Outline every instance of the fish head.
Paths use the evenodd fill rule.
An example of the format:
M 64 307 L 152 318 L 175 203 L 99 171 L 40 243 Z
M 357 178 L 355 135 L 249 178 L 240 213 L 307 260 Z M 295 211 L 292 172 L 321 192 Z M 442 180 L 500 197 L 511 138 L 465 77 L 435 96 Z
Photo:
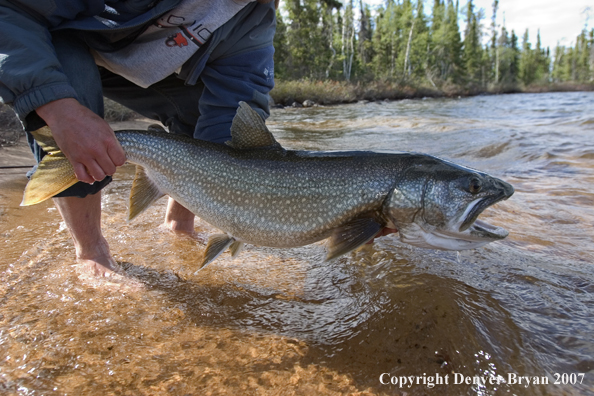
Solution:
M 390 196 L 386 201 L 385 213 L 388 221 L 388 225 L 398 229 L 403 242 L 420 247 L 447 250 L 463 250 L 476 248 L 497 240 L 504 239 L 508 234 L 507 230 L 477 219 L 479 215 L 487 208 L 502 200 L 509 198 L 514 192 L 513 187 L 508 183 L 482 172 L 461 166 L 430 156 L 417 155 L 398 180 Z

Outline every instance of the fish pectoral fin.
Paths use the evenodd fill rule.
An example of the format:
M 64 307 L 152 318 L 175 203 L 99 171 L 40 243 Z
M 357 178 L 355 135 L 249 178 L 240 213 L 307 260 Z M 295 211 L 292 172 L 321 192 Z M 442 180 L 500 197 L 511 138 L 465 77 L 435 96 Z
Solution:
M 164 195 L 155 184 L 151 181 L 143 167 L 137 165 L 135 177 L 130 193 L 129 202 L 129 216 L 128 221 L 132 220 L 149 207 L 153 203 Z
M 215 234 L 210 237 L 208 242 L 204 253 L 204 257 L 199 269 L 203 268 L 213 261 L 228 248 L 233 244 L 237 242 L 236 239 L 226 234 Z
M 57 146 L 48 127 L 43 127 L 36 131 L 31 132 L 41 147 L 47 153 L 38 165 L 37 169 L 26 186 L 21 206 L 27 206 L 39 203 L 65 190 L 78 182 L 72 166 L 70 162 Z
M 282 148 L 266 126 L 264 121 L 260 115 L 245 102 L 241 101 L 232 122 L 231 131 L 232 140 L 225 143 L 233 148 L 240 149 L 265 148 L 265 147 L 276 148 Z
M 335 229 L 329 239 L 327 246 L 328 251 L 326 260 L 330 260 L 352 251 L 368 242 L 384 227 L 373 218 L 369 217 L 355 219 Z

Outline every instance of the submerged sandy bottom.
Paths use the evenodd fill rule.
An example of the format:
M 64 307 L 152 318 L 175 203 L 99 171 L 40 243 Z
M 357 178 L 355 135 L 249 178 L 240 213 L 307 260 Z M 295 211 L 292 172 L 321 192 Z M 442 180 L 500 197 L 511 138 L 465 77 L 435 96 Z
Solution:
M 464 394 L 585 394 L 593 392 L 594 348 L 591 341 L 593 289 L 590 269 L 593 250 L 588 250 L 587 230 L 580 245 L 579 230 L 590 215 L 586 209 L 571 217 L 562 205 L 551 203 L 551 184 L 561 187 L 567 180 L 550 178 L 547 188 L 540 186 L 541 180 L 508 175 L 504 178 L 516 186 L 516 195 L 480 217 L 512 231 L 507 241 L 459 254 L 411 248 L 398 242 L 395 236 L 382 237 L 373 245 L 329 263 L 324 261 L 323 244 L 284 250 L 249 246 L 234 260 L 226 253 L 205 269 L 194 274 L 205 250 L 204 240 L 217 229 L 199 221 L 196 228 L 200 241 L 176 236 L 160 228 L 166 202 L 164 198 L 133 222 L 126 222 L 128 196 L 134 169 L 125 165 L 103 194 L 103 227 L 114 256 L 128 276 L 111 282 L 82 276 L 76 266 L 72 244 L 56 210 L 50 202 L 31 207 L 18 207 L 26 180 L 22 170 L 2 170 L 0 180 L 0 394 L 160 395 L 361 394 L 459 395 Z M 556 373 L 586 373 L 583 384 L 518 385 L 489 383 L 489 378 L 508 378 L 509 373 L 554 381 Z M 476 157 L 507 162 L 509 149 L 482 144 Z M 588 208 L 589 195 L 565 188 L 564 202 Z M 14 163 L 16 157 L 28 163 L 22 147 L 1 150 L 3 163 Z M 269 122 L 273 129 L 289 124 L 298 115 L 287 112 Z M 455 374 L 485 379 L 485 384 L 455 384 Z M 418 384 L 381 384 L 392 377 L 413 376 Z M 574 234 L 558 237 L 559 224 L 566 225 L 571 221 L 578 227 Z M 282 139 L 296 147 L 290 131 L 276 130 Z M 449 384 L 426 385 L 437 377 L 448 378 Z

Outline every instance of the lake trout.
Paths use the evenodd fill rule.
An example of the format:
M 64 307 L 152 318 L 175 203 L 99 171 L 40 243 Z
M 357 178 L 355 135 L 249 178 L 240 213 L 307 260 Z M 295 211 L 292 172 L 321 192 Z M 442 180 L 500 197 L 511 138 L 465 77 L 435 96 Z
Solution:
M 117 131 L 116 136 L 126 153 L 128 162 L 136 164 L 136 173 L 130 195 L 129 220 L 133 219 L 162 196 L 168 195 L 201 218 L 225 233 L 210 236 L 200 268 L 204 267 L 229 248 L 233 256 L 237 255 L 244 243 L 281 248 L 297 247 L 327 239 L 327 259 L 332 259 L 349 252 L 372 240 L 384 226 L 398 230 L 401 241 L 418 247 L 449 250 L 473 249 L 506 237 L 508 231 L 476 219 L 486 208 L 511 196 L 515 190 L 510 184 L 484 173 L 433 156 L 415 153 L 337 152 L 286 151 L 274 138 L 259 115 L 242 101 L 231 127 L 232 139 L 226 145 L 191 139 L 183 136 L 153 131 Z M 77 182 L 72 166 L 57 146 L 47 126 L 32 134 L 47 153 L 26 187 L 22 205 L 32 205 L 46 200 Z

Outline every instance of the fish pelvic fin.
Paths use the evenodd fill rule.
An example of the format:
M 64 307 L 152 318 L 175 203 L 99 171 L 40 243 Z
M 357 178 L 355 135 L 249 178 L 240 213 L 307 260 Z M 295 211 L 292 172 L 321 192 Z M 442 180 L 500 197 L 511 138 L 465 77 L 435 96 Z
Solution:
M 241 101 L 236 114 L 232 121 L 231 132 L 232 140 L 225 143 L 233 148 L 240 149 L 265 148 L 282 148 L 266 126 L 264 121 L 260 115 L 245 102 Z
M 135 176 L 130 193 L 129 202 L 129 214 L 128 221 L 132 221 L 136 217 L 144 211 L 152 204 L 163 196 L 165 195 L 159 189 L 150 179 L 146 173 L 145 169 L 141 166 L 137 164 Z
M 327 244 L 327 255 L 326 260 L 331 260 L 358 248 L 371 240 L 381 230 L 383 226 L 372 217 L 356 218 L 335 229 L 331 235 Z
M 195 274 L 213 261 L 229 247 L 237 242 L 236 239 L 226 234 L 215 234 L 210 237 L 205 250 L 204 257 L 199 269 L 195 273 Z
M 242 251 L 244 246 L 244 242 L 235 240 L 236 241 L 231 244 L 230 248 L 230 252 L 232 256 L 232 258 L 234 258 Z
M 72 166 L 70 162 L 58 147 L 52 135 L 49 127 L 45 126 L 31 133 L 40 146 L 47 153 L 42 160 L 26 186 L 21 206 L 27 206 L 36 204 L 44 201 L 67 189 L 78 182 Z

